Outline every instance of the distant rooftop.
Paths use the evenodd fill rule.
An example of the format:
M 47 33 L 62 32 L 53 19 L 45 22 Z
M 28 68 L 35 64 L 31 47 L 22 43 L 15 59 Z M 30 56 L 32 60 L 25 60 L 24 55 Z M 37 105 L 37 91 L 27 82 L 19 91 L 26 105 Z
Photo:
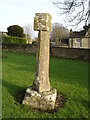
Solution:
M 77 38 L 81 38 L 85 37 L 86 32 L 87 32 L 90 27 L 90 24 L 87 26 L 82 27 L 85 29 L 81 31 L 74 31 L 70 30 L 70 34 L 69 37 L 72 38 L 70 37 Z

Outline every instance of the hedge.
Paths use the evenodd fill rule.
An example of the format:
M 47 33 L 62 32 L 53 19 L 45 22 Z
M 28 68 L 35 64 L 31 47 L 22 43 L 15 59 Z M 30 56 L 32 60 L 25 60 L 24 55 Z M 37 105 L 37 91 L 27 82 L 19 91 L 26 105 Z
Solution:
M 18 37 L 8 36 L 4 36 L 3 34 L 2 39 L 2 43 L 9 44 L 26 44 L 27 43 L 27 39 L 25 38 Z

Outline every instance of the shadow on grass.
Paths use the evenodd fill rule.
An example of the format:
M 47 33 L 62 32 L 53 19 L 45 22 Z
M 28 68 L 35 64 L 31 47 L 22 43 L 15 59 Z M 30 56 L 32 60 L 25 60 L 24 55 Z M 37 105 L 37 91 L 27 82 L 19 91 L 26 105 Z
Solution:
M 14 97 L 15 103 L 16 105 L 18 101 L 19 104 L 22 104 L 22 100 L 24 99 L 26 88 L 24 87 L 19 86 L 12 83 L 6 82 L 4 79 L 2 83 L 2 84 L 8 91 L 11 95 L 12 96 Z M 47 112 L 48 112 L 52 113 L 57 112 L 58 108 L 64 108 L 66 100 L 64 96 L 60 94 L 58 94 L 57 97 L 55 107 L 55 109 L 50 111 L 45 111 Z M 39 109 L 36 110 L 39 110 L 41 112 L 46 112 L 44 111 Z
M 23 97 L 24 98 L 26 88 L 24 87 L 19 86 L 12 83 L 7 82 L 4 80 L 3 79 L 2 84 L 8 91 L 11 95 L 12 96 L 13 96 L 15 101 L 20 103 L 21 105 L 22 101 Z

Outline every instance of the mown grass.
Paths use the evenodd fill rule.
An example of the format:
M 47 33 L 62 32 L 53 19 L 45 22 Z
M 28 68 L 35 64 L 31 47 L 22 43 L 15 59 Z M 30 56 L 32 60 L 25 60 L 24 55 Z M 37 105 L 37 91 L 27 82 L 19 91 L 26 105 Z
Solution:
M 24 90 L 29 86 L 31 86 L 35 76 L 35 66 L 36 60 L 35 55 L 26 54 L 20 53 L 7 52 L 3 51 L 2 70 L 2 84 L 3 82 L 2 97 L 3 102 L 2 105 L 2 114 L 3 118 L 88 118 L 88 63 L 85 61 L 73 60 L 67 59 L 63 59 L 51 57 L 50 60 L 50 80 L 51 86 L 57 89 L 58 93 L 60 93 L 64 95 L 66 99 L 66 102 L 64 108 L 59 108 L 57 112 L 53 113 L 43 112 L 42 113 L 38 111 L 21 104 L 18 103 L 15 99 L 15 98 L 18 94 L 19 93 Z

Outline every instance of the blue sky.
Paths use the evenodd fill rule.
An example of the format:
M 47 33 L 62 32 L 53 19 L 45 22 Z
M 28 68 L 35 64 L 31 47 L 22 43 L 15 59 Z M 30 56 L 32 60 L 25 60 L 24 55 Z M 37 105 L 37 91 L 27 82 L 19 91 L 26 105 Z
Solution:
M 49 13 L 52 17 L 52 23 L 58 22 L 59 23 L 64 24 L 64 22 L 63 17 L 62 17 L 57 13 L 58 11 L 58 9 L 54 7 L 52 3 L 51 4 L 50 0 L 0 0 L 0 31 L 7 31 L 7 27 L 9 27 L 11 25 L 19 25 L 23 27 L 24 26 L 27 24 L 28 24 L 32 25 L 32 29 L 33 28 L 33 24 L 34 20 L 35 13 L 43 13 L 41 12 Z M 70 27 L 69 28 L 70 30 Z

